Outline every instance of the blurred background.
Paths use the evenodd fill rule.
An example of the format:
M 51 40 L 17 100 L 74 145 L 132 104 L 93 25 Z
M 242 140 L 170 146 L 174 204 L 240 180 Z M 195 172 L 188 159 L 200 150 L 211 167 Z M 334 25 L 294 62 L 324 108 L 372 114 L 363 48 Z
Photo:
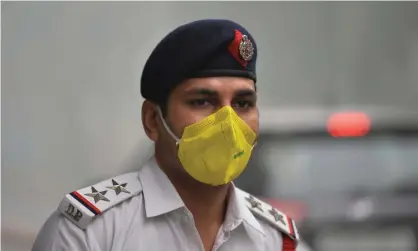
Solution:
M 163 36 L 176 27 L 189 21 L 205 18 L 225 18 L 235 20 L 247 28 L 257 40 L 259 51 L 258 84 L 262 134 L 248 169 L 236 182 L 241 188 L 262 198 L 296 219 L 305 243 L 314 251 L 418 251 L 418 2 L 129 2 L 2 2 L 2 41 L 1 54 L 2 76 L 2 162 L 1 189 L 2 251 L 29 250 L 40 227 L 56 207 L 65 193 L 115 175 L 138 168 L 152 153 L 151 143 L 143 133 L 140 115 L 142 100 L 140 93 L 140 80 L 142 68 L 151 51 Z

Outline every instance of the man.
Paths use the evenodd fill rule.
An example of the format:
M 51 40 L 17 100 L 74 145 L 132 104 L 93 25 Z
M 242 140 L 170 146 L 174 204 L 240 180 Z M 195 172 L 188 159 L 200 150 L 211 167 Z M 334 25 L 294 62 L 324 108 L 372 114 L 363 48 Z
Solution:
M 144 251 L 211 251 L 256 251 L 294 251 L 298 237 L 294 222 L 285 215 L 234 186 L 232 181 L 244 171 L 257 138 L 259 115 L 256 102 L 256 70 L 257 48 L 253 37 L 239 24 L 226 20 L 200 20 L 179 27 L 166 36 L 155 48 L 145 65 L 141 81 L 141 93 L 145 100 L 142 107 L 142 119 L 145 132 L 155 144 L 155 156 L 136 173 L 128 173 L 70 193 L 65 196 L 58 209 L 43 226 L 33 247 L 34 251 L 88 250 L 93 251 L 121 250 Z

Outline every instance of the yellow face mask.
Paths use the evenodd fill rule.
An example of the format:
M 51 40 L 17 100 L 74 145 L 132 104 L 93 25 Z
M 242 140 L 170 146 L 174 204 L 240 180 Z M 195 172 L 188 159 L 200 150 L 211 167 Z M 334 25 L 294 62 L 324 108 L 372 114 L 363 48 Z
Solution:
M 193 178 L 203 183 L 215 186 L 226 184 L 237 178 L 245 169 L 249 160 L 254 145 L 256 140 L 256 134 L 235 112 L 230 106 L 226 106 L 202 120 L 185 128 L 181 139 L 178 139 L 171 131 L 163 118 L 160 110 L 158 110 L 164 126 L 169 134 L 175 139 L 178 146 L 178 157 L 184 168 Z

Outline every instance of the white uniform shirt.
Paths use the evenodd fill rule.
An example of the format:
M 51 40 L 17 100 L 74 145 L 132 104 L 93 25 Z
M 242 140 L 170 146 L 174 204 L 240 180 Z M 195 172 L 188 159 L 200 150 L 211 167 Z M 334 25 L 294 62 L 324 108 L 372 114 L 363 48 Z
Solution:
M 92 214 L 91 221 L 84 227 L 77 226 L 77 222 L 65 214 L 65 209 L 58 209 L 47 221 L 40 231 L 33 247 L 32 251 L 157 251 L 205 251 L 194 223 L 193 216 L 186 207 L 166 175 L 157 165 L 153 158 L 139 172 L 129 174 L 130 176 L 134 175 L 141 191 L 129 198 L 107 208 L 102 206 L 102 213 L 96 216 Z M 232 187 L 224 224 L 220 228 L 212 251 L 282 251 L 282 232 L 276 227 L 261 217 L 256 217 L 246 204 L 246 200 L 237 188 Z M 103 192 L 104 188 L 99 183 L 93 186 L 102 194 L 101 201 L 96 202 L 93 196 L 83 195 L 90 203 L 103 204 L 112 202 L 112 196 L 117 194 L 117 190 Z M 123 181 L 117 181 L 113 184 L 123 185 L 118 194 L 127 195 L 131 184 L 122 184 Z M 74 205 L 86 215 L 79 205 Z M 121 190 L 126 189 L 125 193 Z

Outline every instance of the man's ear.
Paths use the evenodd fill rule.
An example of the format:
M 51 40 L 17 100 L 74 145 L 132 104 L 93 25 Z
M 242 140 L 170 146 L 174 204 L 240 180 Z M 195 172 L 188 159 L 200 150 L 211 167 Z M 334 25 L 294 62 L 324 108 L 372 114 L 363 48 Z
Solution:
M 158 121 L 159 117 L 158 112 L 158 106 L 154 103 L 150 101 L 146 100 L 145 100 L 142 105 L 142 121 L 144 130 L 149 139 L 155 142 L 156 142 L 159 136 L 158 127 Z

